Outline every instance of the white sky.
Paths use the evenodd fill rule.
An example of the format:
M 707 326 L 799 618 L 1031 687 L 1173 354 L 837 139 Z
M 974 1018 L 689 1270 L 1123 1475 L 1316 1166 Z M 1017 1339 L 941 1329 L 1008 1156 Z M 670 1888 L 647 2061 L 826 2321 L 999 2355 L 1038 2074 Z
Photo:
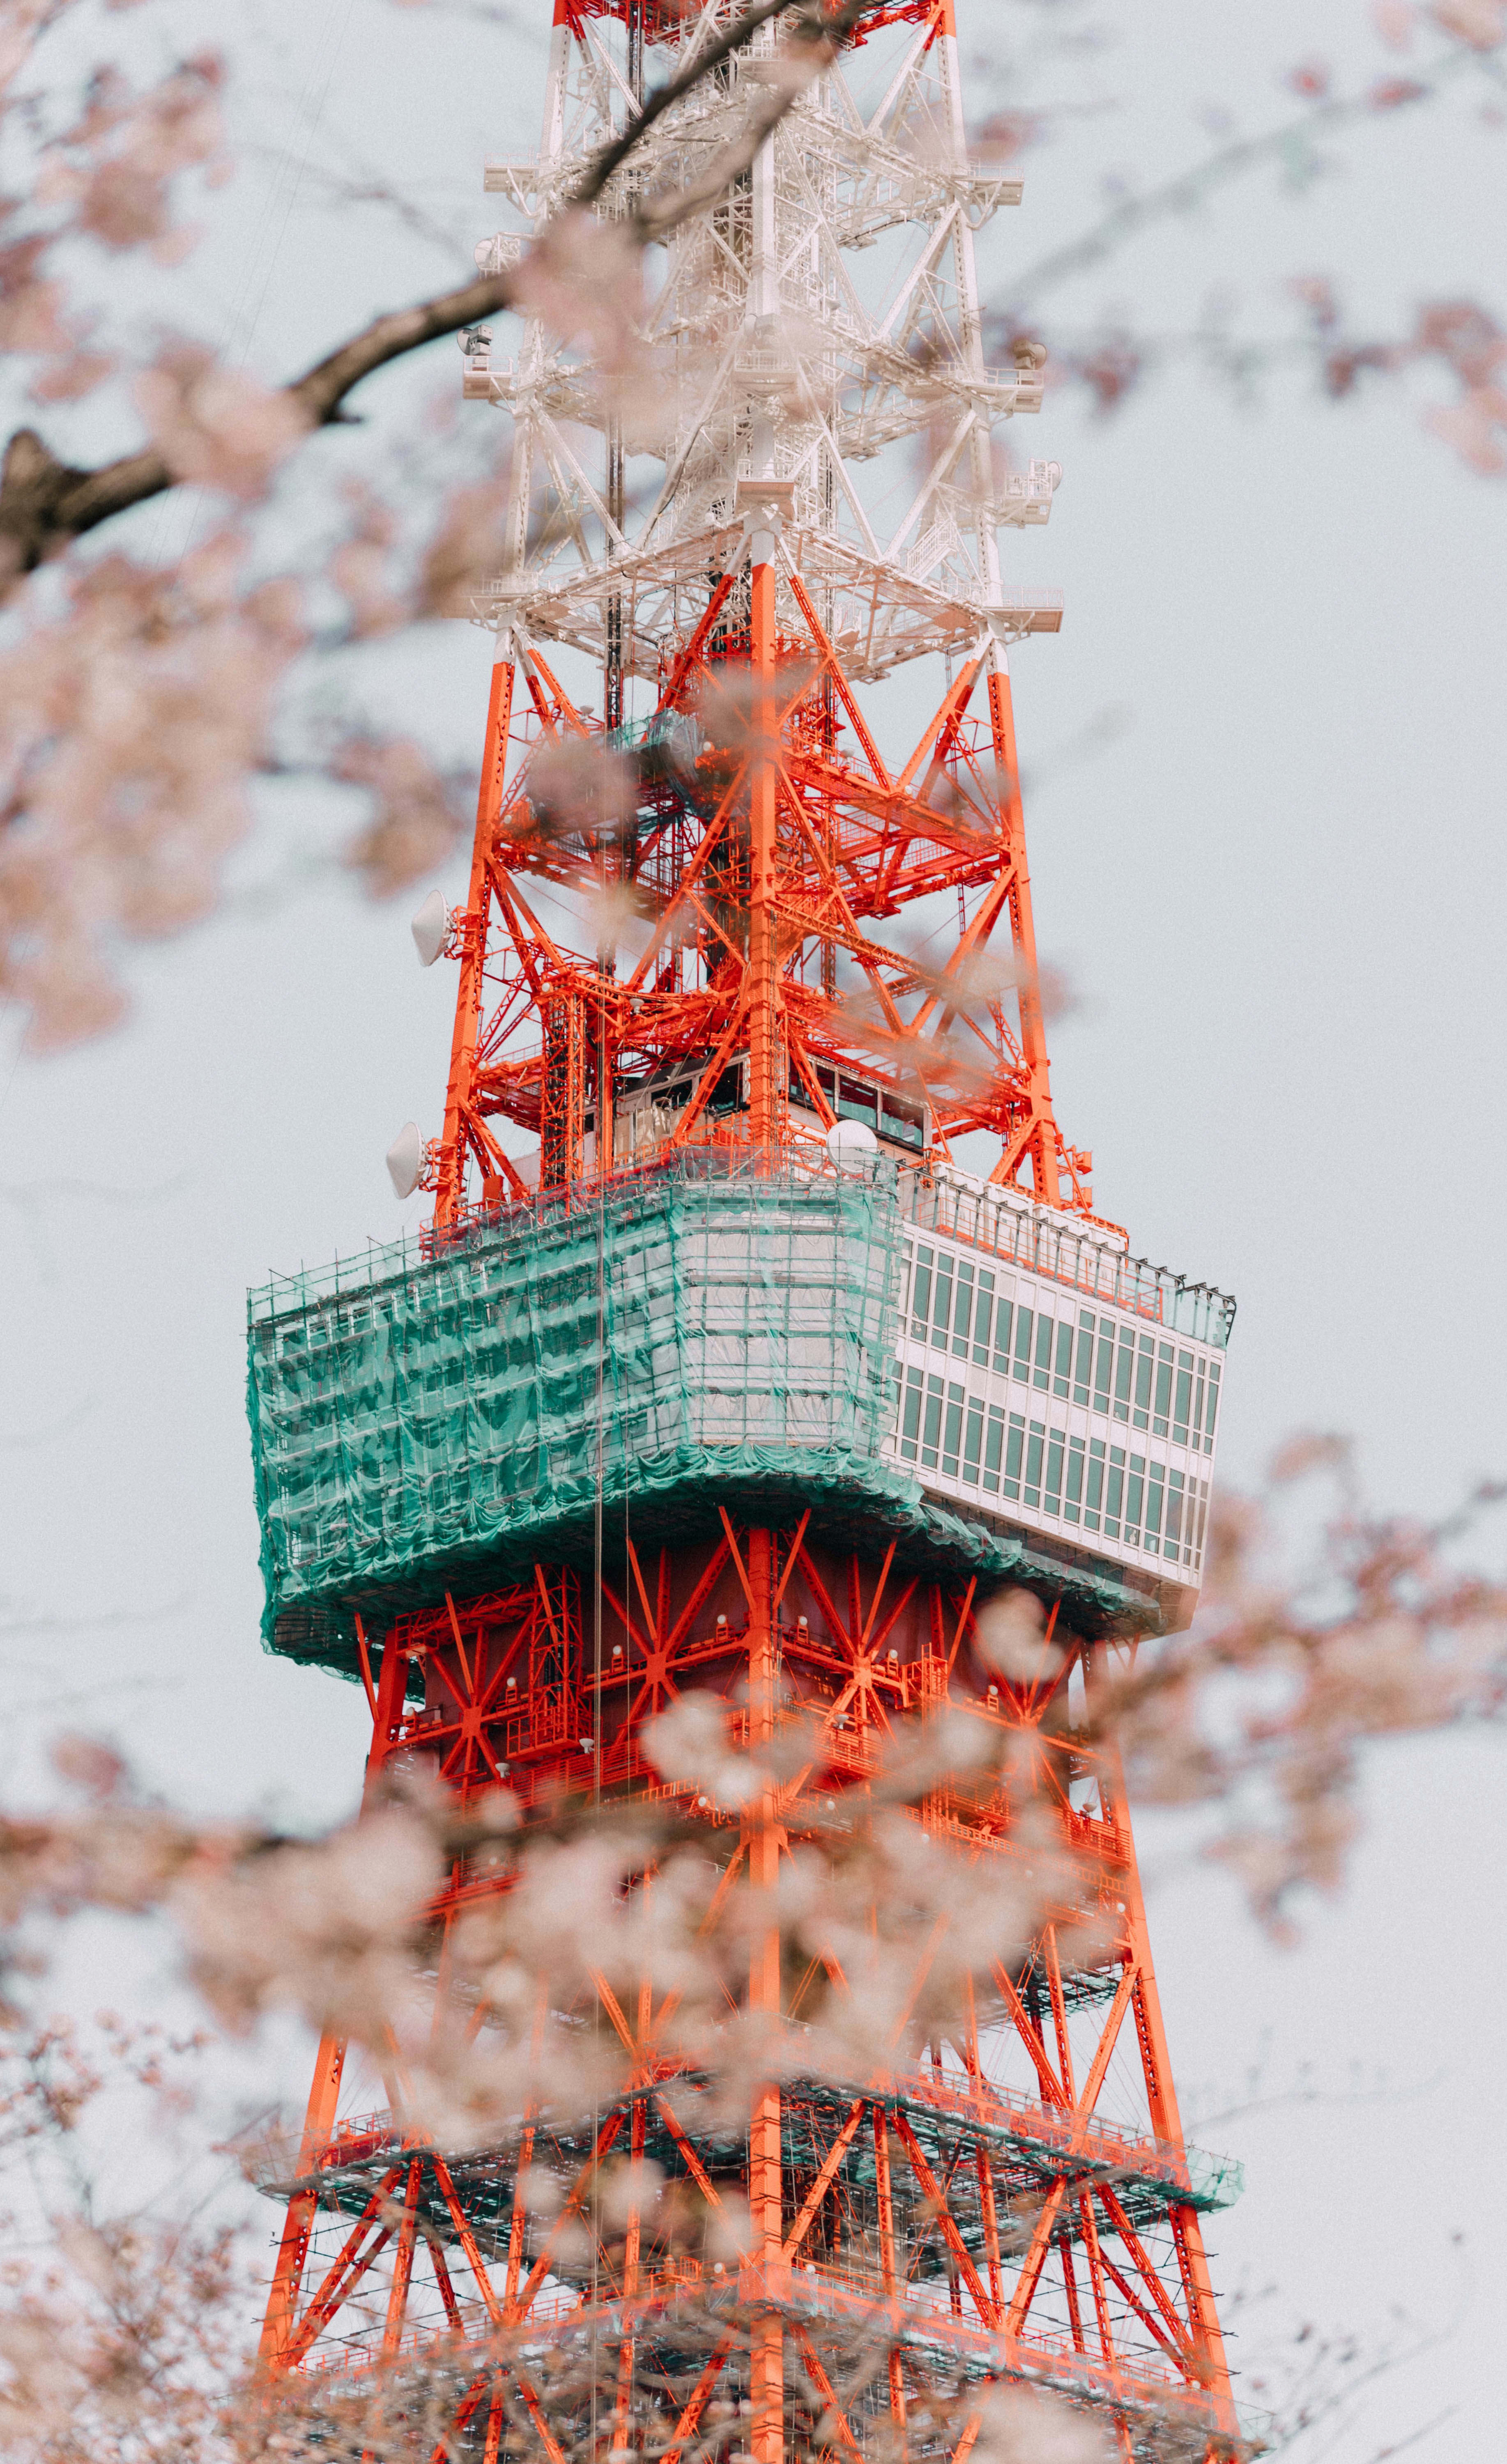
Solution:
M 1105 427 L 1053 400 L 1016 445 L 1066 466 L 1052 524 L 1011 551 L 1011 577 L 1065 588 L 1065 630 L 1014 657 L 1039 944 L 1082 994 L 1054 1033 L 1055 1089 L 1068 1136 L 1096 1150 L 1097 1202 L 1145 1251 L 1237 1293 L 1221 1472 L 1250 1480 L 1283 1434 L 1308 1424 L 1353 1431 L 1372 1499 L 1433 1514 L 1503 1462 L 1502 830 L 1507 483 L 1471 476 L 1394 397 L 1333 408 L 1285 376 L 1252 410 L 1183 373 Z M 381 1157 L 399 1122 L 437 1123 L 454 978 L 415 967 L 406 919 L 322 884 L 132 958 L 135 1021 L 111 1042 L 44 1066 L 0 1058 L 0 1496 L 13 1785 L 32 1785 L 36 1740 L 62 1724 L 111 1729 L 171 1793 L 208 1807 L 269 1803 L 302 1819 L 345 1811 L 358 1780 L 366 1715 L 353 1690 L 259 1656 L 256 1545 L 243 1410 L 243 1290 L 265 1274 L 399 1228 Z M 1494 2464 L 1504 2451 L 1501 2275 L 1489 2255 L 1504 2189 L 1493 2048 L 1504 2031 L 1499 1880 L 1507 1851 L 1499 1748 L 1462 1739 L 1387 1750 L 1369 1769 L 1368 1832 L 1342 1900 L 1316 1912 L 1297 1951 L 1268 1950 L 1222 1878 L 1178 1862 L 1165 1827 L 1145 1825 L 1155 1947 L 1190 2123 L 1241 2102 L 1253 2065 L 1267 2098 L 1305 2083 L 1318 2099 L 1207 2123 L 1207 2141 L 1246 2160 L 1249 2192 L 1212 2233 L 1220 2286 L 1276 2287 L 1271 2314 L 1387 2340 L 1398 2309 L 1445 2340 L 1377 2387 L 1357 2428 L 1304 2452 L 1356 2464 L 1454 2409 L 1408 2452 L 1452 2464 Z M 1052 305 L 1084 319 L 1115 302 L 1173 328 L 1216 283 L 1239 287 L 1252 331 L 1282 331 L 1286 275 L 1333 269 L 1378 321 L 1404 319 L 1418 297 L 1500 297 L 1504 134 L 1457 107 L 1398 121 L 1336 149 L 1345 174 L 1296 199 L 1261 175 L 1194 224 L 1142 241 Z M 1361 11 L 1274 1 L 1243 16 L 1149 0 L 1121 49 L 1041 71 L 1038 93 L 1102 96 L 1117 107 L 1025 161 L 1027 203 L 989 235 L 984 273 L 996 282 L 1083 227 L 1099 169 L 1122 164 L 1148 177 L 1196 156 L 1195 103 L 1231 99 L 1252 126 L 1280 107 L 1273 68 L 1317 50 L 1365 59 Z M 535 140 L 542 44 L 325 0 L 267 12 L 318 112 L 309 161 L 340 135 L 470 235 L 495 228 L 479 159 Z M 260 299 L 250 355 L 269 374 L 428 279 L 440 261 L 388 224 L 325 213 L 313 179 L 267 192 L 253 171 L 246 209 L 194 276 L 197 317 Z M 486 642 L 456 625 L 424 661 L 422 693 L 475 759 L 485 708 Z M 247 869 L 266 871 L 328 824 L 282 792 Z M 1052 760 L 1108 706 L 1129 713 L 1128 733 L 1077 766 Z M 898 738 L 916 713 L 900 684 L 873 706 Z

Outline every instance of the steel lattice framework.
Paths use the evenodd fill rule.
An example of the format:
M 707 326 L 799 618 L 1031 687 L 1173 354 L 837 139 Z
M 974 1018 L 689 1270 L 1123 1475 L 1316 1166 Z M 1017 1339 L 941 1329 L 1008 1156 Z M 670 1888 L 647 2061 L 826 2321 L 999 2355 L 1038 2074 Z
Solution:
M 398 2071 L 378 2114 L 344 2110 L 344 2045 L 322 2045 L 299 2152 L 267 2176 L 289 2204 L 262 2347 L 275 2375 L 441 2360 L 452 2395 L 433 2451 L 585 2458 L 927 2454 L 964 2464 L 997 2384 L 1053 2387 L 1098 2413 L 1124 2456 L 1229 2455 L 1240 2445 L 1199 2221 L 1233 2194 L 1232 2173 L 1184 2146 L 1120 1776 L 1091 1711 L 1134 1631 L 1068 1615 L 1045 1578 L 1048 1631 L 1037 1666 L 1003 1675 L 978 1650 L 978 1583 L 822 1512 L 770 1527 L 753 1497 L 671 1546 L 613 1533 L 588 1564 L 537 1561 L 471 1596 L 422 1590 L 361 1647 L 374 1716 L 371 1778 L 396 1755 L 426 1754 L 462 1809 L 506 1779 L 529 1823 L 571 1801 L 667 1809 L 720 1870 L 714 1909 L 746 1899 L 752 1953 L 736 2007 L 799 2041 L 853 1990 L 835 1957 L 793 1970 L 768 1910 L 792 1855 L 843 1852 L 901 1726 L 950 1717 L 986 1731 L 988 1778 L 949 1780 L 899 1814 L 966 1882 L 1030 1873 L 1045 1819 L 1071 1862 L 1021 1961 L 985 1963 L 964 2013 L 923 2016 L 946 1915 L 914 1944 L 914 1989 L 862 2061 L 762 2081 L 741 2123 L 669 2050 L 674 1995 L 601 1974 L 570 2020 L 619 2041 L 628 2082 L 589 2122 L 533 2103 L 495 2146 L 448 2150 L 407 2123 Z M 601 200 L 592 244 L 645 195 L 702 187 L 637 324 L 632 385 L 532 318 L 511 364 L 468 336 L 465 389 L 516 421 L 511 551 L 480 612 L 498 639 L 469 899 L 448 925 L 460 983 L 443 1131 L 425 1155 L 438 1248 L 543 1196 L 589 1208 L 604 1178 L 654 1173 L 670 1154 L 830 1170 L 826 1135 L 843 1118 L 873 1128 L 881 1158 L 933 1165 L 968 1131 L 994 1140 L 992 1177 L 1063 1217 L 1089 1217 L 1088 1161 L 1056 1129 L 1040 1003 L 1006 651 L 1023 634 L 1057 629 L 1058 605 L 1001 583 L 998 528 L 1047 519 L 1056 468 L 1000 478 L 991 428 L 1040 404 L 1040 352 L 996 376 L 982 362 L 973 232 L 1020 185 L 968 167 L 950 0 L 909 0 L 874 16 L 730 179 L 720 176 L 778 76 L 779 20 L 664 116 Z M 542 151 L 488 167 L 487 184 L 539 229 L 643 93 L 646 49 L 682 69 L 734 12 L 719 0 L 679 12 L 645 0 L 557 0 Z M 645 1724 L 693 1690 L 724 1700 L 728 1743 L 765 1774 L 741 1810 L 665 1781 L 643 1753 Z M 885 758 L 859 692 L 921 655 L 947 667 L 931 717 L 904 757 Z M 437 1995 L 453 1924 L 499 1886 L 462 1855 L 432 1912 Z M 602 2185 L 620 2159 L 654 2163 L 676 2198 L 610 2211 Z M 895 925 L 957 918 L 935 961 Z M 792 1722 L 811 1743 L 795 1777 L 771 1776 Z M 909 495 L 885 527 L 878 476 L 899 464 Z M 603 673 L 599 709 L 567 681 L 585 658 Z M 628 467 L 652 451 L 660 476 L 632 501 Z M 477 251 L 494 267 L 518 259 L 519 229 Z M 648 1903 L 657 1874 L 650 1853 L 626 1888 Z

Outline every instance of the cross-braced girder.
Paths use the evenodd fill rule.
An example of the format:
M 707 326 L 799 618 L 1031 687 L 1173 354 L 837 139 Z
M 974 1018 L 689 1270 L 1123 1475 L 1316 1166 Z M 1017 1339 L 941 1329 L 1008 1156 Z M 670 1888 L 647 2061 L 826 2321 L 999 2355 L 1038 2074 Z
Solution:
M 326 2086 L 342 2050 L 327 2052 L 300 2149 L 268 2157 L 264 2179 L 290 2208 L 265 2356 L 283 2374 L 336 2341 L 348 2374 L 420 2349 L 426 2333 L 463 2340 L 480 2377 L 539 2370 L 540 2338 L 618 2359 L 616 2445 L 662 2453 L 692 2404 L 743 2403 L 769 2321 L 783 2338 L 782 2417 L 793 2447 L 862 2449 L 877 2422 L 923 2415 L 922 2453 L 966 2454 L 982 2394 L 1004 2380 L 1056 2390 L 1101 2412 L 1129 2453 L 1227 2452 L 1234 2434 L 1198 2221 L 1233 2195 L 1232 2171 L 1186 2149 L 1178 2124 L 1117 1761 L 1073 1705 L 1111 1674 L 1112 1649 L 1081 1643 L 1053 1617 L 1034 1665 L 1005 1681 L 981 1651 L 974 1589 L 928 1580 L 816 1537 L 809 1518 L 773 1539 L 730 1524 L 704 1548 L 624 1549 L 604 1578 L 602 1632 L 588 1636 L 574 1577 L 541 1564 L 507 1589 L 397 1618 L 383 1641 L 371 1768 L 421 1751 L 465 1813 L 507 1776 L 530 1829 L 579 1784 L 584 1742 L 596 1753 L 598 1820 L 625 1821 L 652 1807 L 676 1844 L 648 1829 L 625 1881 L 626 1939 L 695 1834 L 706 1861 L 701 1935 L 753 1901 L 771 1837 L 776 1866 L 899 1820 L 940 1863 L 924 1918 L 882 1901 L 782 1934 L 773 1975 L 783 2036 L 769 2173 L 761 2190 L 751 2119 L 688 2042 L 677 1987 L 608 1944 L 550 2024 L 599 2031 L 617 2049 L 621 2085 L 592 2110 L 533 2101 L 483 2144 L 446 2147 L 403 2123 L 401 2068 L 390 2111 L 340 2116 Z M 797 1740 L 767 1806 L 718 1809 L 696 1782 L 665 1785 L 641 1745 L 651 1716 L 693 1691 L 723 1705 L 729 1750 L 758 1744 L 762 1666 L 776 1676 L 769 1734 Z M 518 1884 L 460 1854 L 430 1908 L 437 2027 L 463 2025 L 483 2052 L 502 2017 L 472 1985 L 457 1991 L 447 1942 Z M 903 1813 L 882 1811 L 884 1760 L 915 1719 L 974 1723 L 988 1744 Z M 977 1939 L 980 1870 L 1005 1878 L 1055 1852 L 1061 1860 L 1023 1940 L 996 1958 Z M 592 2441 L 550 2401 L 523 2443 L 591 2454 Z M 758 2007 L 757 1973 L 725 1972 L 728 2021 Z
M 1066 1148 L 1052 1113 L 1008 681 L 992 668 L 989 640 L 975 641 L 908 759 L 887 765 L 795 559 L 781 540 L 765 572 L 772 603 L 769 734 L 757 725 L 739 570 L 722 575 L 648 720 L 607 734 L 587 727 L 537 646 L 515 627 L 499 667 L 470 898 L 456 937 L 462 967 L 461 1024 L 439 1166 L 440 1221 L 523 1185 L 503 1155 L 502 1121 L 539 1137 L 538 1184 L 565 1187 L 585 1173 L 700 1143 L 746 1143 L 752 1132 L 753 1089 L 728 1075 L 744 1065 L 767 1008 L 781 1138 L 815 1153 L 835 1120 L 866 1099 L 876 1133 L 916 1155 L 976 1129 L 999 1141 L 998 1180 L 1024 1179 L 1050 1202 L 1087 1204 L 1086 1159 Z M 767 781 L 772 825 L 763 903 L 775 951 L 765 979 L 756 964 L 750 816 L 759 779 Z M 966 925 L 951 950 L 933 957 L 902 922 L 907 909 L 938 897 L 964 902 Z M 604 765 L 612 811 L 605 829 L 587 765 Z M 673 1116 L 653 1100 L 656 1087 L 676 1098 Z M 867 1097 L 843 1093 L 856 1072 Z
M 1002 587 L 996 529 L 1046 521 L 1058 469 L 1033 460 L 1025 475 L 999 470 L 990 438 L 996 424 L 1041 406 L 1040 351 L 1024 343 L 1009 373 L 984 365 L 972 244 L 980 224 L 1021 194 L 1018 180 L 978 174 L 966 160 L 950 7 L 938 0 L 908 22 L 890 74 L 860 103 L 852 71 L 876 49 L 871 36 L 802 95 L 748 165 L 669 234 L 659 286 L 608 355 L 552 341 L 542 315 L 528 320 L 517 359 L 502 363 L 483 342 L 468 355 L 466 392 L 508 409 L 518 423 L 516 555 L 484 605 L 486 622 L 516 616 L 534 633 L 605 654 L 608 601 L 628 592 L 625 655 L 633 673 L 649 677 L 710 568 L 723 563 L 741 479 L 780 480 L 805 571 L 832 595 L 836 637 L 864 643 L 853 672 L 877 677 L 908 658 L 954 647 L 989 614 L 1009 633 L 1056 628 L 1061 602 Z M 603 20 L 557 39 L 544 148 L 527 164 L 495 164 L 487 179 L 535 229 L 559 210 L 580 164 L 614 133 L 634 97 Z M 692 190 L 764 104 L 781 30 L 775 22 L 714 78 L 663 116 L 610 186 L 597 212 L 604 229 L 648 195 Z M 590 478 L 570 433 L 596 429 L 658 462 L 664 474 L 625 525 Z M 704 9 L 675 55 L 679 69 L 731 11 Z M 500 234 L 488 262 L 517 241 Z

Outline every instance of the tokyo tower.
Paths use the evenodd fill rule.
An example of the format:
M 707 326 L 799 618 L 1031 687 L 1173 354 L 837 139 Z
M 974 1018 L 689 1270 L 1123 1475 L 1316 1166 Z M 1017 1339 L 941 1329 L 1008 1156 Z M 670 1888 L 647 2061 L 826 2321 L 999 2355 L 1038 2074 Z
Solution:
M 1041 404 L 1042 350 L 985 364 L 974 233 L 1022 185 L 968 164 L 952 0 L 876 5 L 789 97 L 790 25 L 777 14 L 660 113 L 584 218 L 565 212 L 584 170 L 660 83 L 710 55 L 737 12 L 723 0 L 556 0 L 541 149 L 486 166 L 509 226 L 476 252 L 497 272 L 564 229 L 596 290 L 577 333 L 534 294 L 509 359 L 483 329 L 465 334 L 464 396 L 513 423 L 508 548 L 476 614 L 497 639 L 468 897 L 414 919 L 421 956 L 459 972 L 444 1119 L 395 1142 L 394 1184 L 433 1191 L 424 1232 L 251 1295 L 251 1405 L 271 1649 L 363 1682 L 374 1719 L 367 1785 L 417 1765 L 449 1793 L 457 1843 L 424 1924 L 436 2019 L 486 2049 L 515 2023 L 450 1955 L 516 1884 L 465 1824 L 508 1792 L 511 1847 L 637 1822 L 645 1847 L 615 1886 L 613 1957 L 534 2014 L 555 2044 L 612 2051 L 612 2086 L 587 2101 L 543 2074 L 483 2141 L 421 2121 L 403 2067 L 322 2042 L 300 2141 L 263 2182 L 285 2208 L 261 2350 L 274 2380 L 353 2389 L 425 2368 L 429 2409 L 398 2408 L 415 2456 L 708 2464 L 999 2453 L 999 2410 L 1025 2390 L 1064 2400 L 1123 2458 L 1242 2453 L 1203 2234 L 1239 2172 L 1184 2144 L 1122 1780 L 1095 1704 L 1140 1641 L 1187 1623 L 1199 1589 L 1230 1300 L 1144 1260 L 1093 1208 L 1089 1157 L 1057 1129 L 1043 1026 L 1008 661 L 1017 641 L 1060 627 L 1060 599 L 1004 582 L 999 534 L 1049 519 L 1057 466 L 1012 467 L 995 438 Z M 750 2072 L 737 2110 L 677 2031 L 676 1987 L 619 1954 L 670 1891 L 672 1853 L 743 1947 L 718 2022 Z M 924 1925 L 875 1887 L 843 1951 L 788 1910 L 879 1824 L 895 1872 L 930 1876 Z M 640 295 L 613 228 L 678 197 Z M 1025 1937 L 996 1954 L 971 1917 L 985 1889 L 1030 1899 Z M 663 1746 L 692 1721 L 741 1783 L 720 1787 Z M 923 679 L 920 732 L 887 713 Z

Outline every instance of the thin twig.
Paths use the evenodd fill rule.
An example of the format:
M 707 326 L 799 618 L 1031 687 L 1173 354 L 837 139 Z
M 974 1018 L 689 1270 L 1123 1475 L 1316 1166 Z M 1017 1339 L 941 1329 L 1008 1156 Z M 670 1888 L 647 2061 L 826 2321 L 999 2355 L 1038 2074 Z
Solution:
M 91 471 L 62 464 L 33 429 L 13 433 L 0 467 L 0 581 L 26 574 L 100 523 L 176 486 L 177 476 L 160 451 L 150 448 Z M 406 310 L 385 314 L 281 389 L 316 429 L 341 421 L 345 398 L 366 376 L 426 344 L 507 309 L 519 295 L 519 274 L 514 269 L 482 277 Z M 595 201 L 613 173 L 666 110 L 790 4 L 788 0 L 762 0 L 726 29 L 683 75 L 651 96 L 612 145 L 596 158 L 567 200 L 567 209 L 582 209 Z M 882 0 L 847 0 L 835 11 L 805 10 L 796 16 L 792 38 L 815 51 L 838 41 Z M 630 233 L 640 244 L 668 234 L 705 202 L 699 186 L 641 209 Z M 754 150 L 797 99 L 792 90 L 778 93 L 753 116 Z M 723 182 L 742 166 L 741 143 L 718 160 Z

